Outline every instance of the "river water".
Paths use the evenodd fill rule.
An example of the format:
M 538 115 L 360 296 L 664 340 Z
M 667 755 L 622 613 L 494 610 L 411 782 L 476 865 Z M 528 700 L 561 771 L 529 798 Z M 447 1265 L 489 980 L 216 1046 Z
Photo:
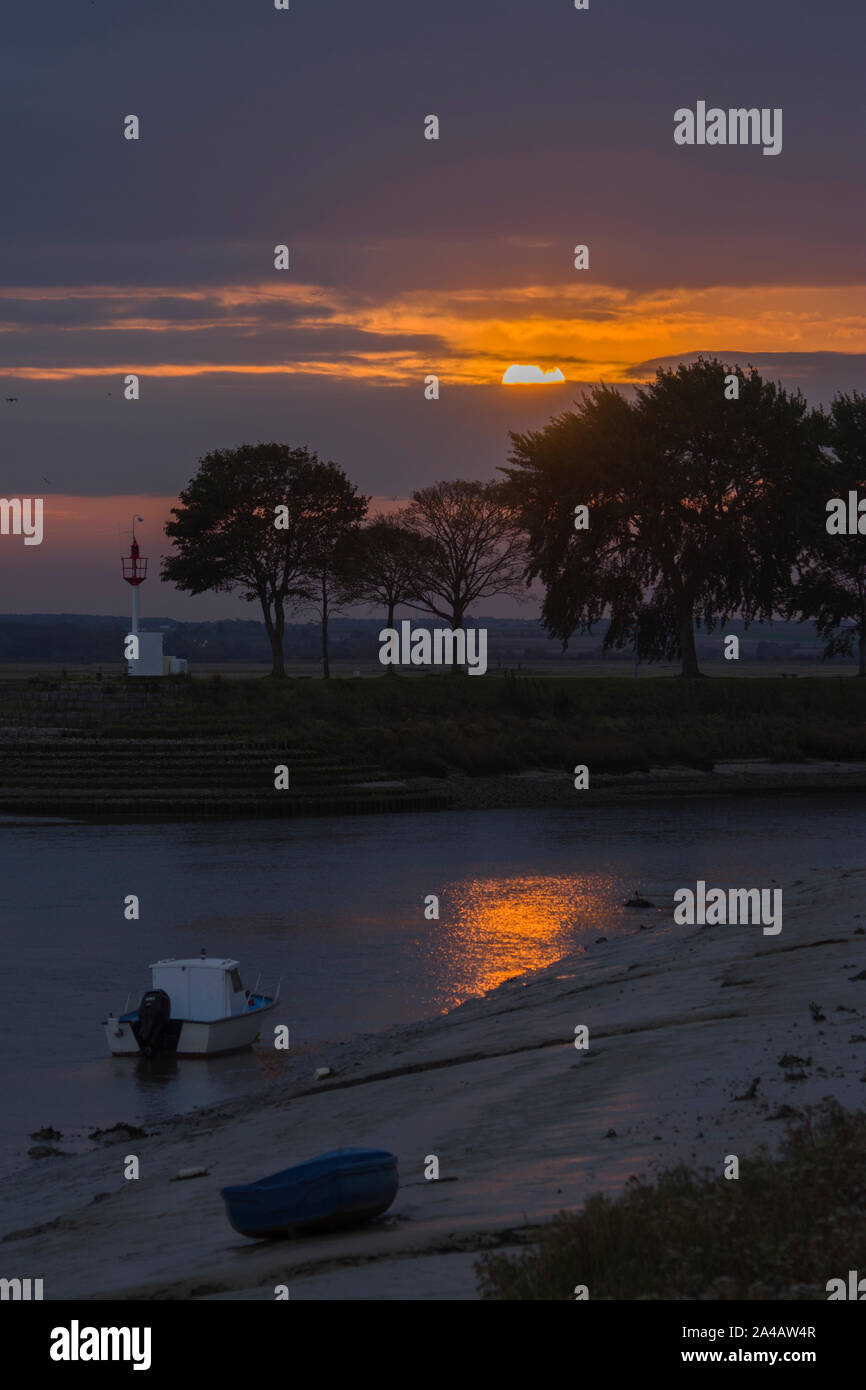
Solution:
M 702 879 L 721 886 L 784 886 L 812 872 L 860 867 L 866 835 L 866 799 L 842 793 L 718 800 L 691 798 L 562 810 L 509 810 L 259 822 L 98 826 L 4 821 L 1 825 L 3 1006 L 0 1015 L 0 1170 L 21 1166 L 35 1130 L 49 1124 L 65 1134 L 60 1147 L 80 1148 L 89 1129 L 122 1121 L 144 1123 L 268 1086 L 268 1072 L 253 1052 L 223 1059 L 147 1062 L 109 1057 L 100 1020 L 137 1000 L 149 983 L 149 963 L 162 957 L 207 954 L 238 957 L 245 985 L 283 986 L 278 1020 L 290 1027 L 292 1052 L 443 1012 L 515 975 L 549 964 L 604 935 L 631 930 L 659 915 L 621 906 L 635 889 L 669 910 L 675 889 Z M 140 898 L 140 921 L 126 921 L 123 900 L 131 893 Z M 439 920 L 425 919 L 425 897 L 439 897 Z

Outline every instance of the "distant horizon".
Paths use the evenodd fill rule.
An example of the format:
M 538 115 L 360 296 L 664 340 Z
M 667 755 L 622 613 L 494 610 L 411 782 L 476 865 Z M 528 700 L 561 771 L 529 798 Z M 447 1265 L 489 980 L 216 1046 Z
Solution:
M 858 92 L 866 15 L 803 12 L 792 27 L 786 0 L 701 12 L 679 0 L 665 20 L 639 0 L 578 12 L 567 2 L 532 12 L 523 0 L 441 1 L 432 11 L 390 0 L 362 9 L 347 0 L 275 10 L 211 0 L 206 24 L 184 21 L 175 0 L 152 0 L 144 27 L 136 10 L 120 7 L 107 28 L 99 6 L 21 9 L 3 37 L 10 75 L 0 94 L 14 139 L 6 153 L 0 389 L 4 497 L 45 497 L 45 542 L 26 551 L 0 537 L 0 603 L 24 592 L 31 607 L 112 612 L 129 513 L 147 516 L 141 544 L 156 569 L 169 510 L 207 452 L 273 439 L 337 462 L 363 493 L 389 502 L 444 478 L 492 479 L 508 460 L 509 433 L 539 430 L 601 380 L 630 393 L 664 367 L 706 356 L 757 370 L 818 404 L 866 385 L 866 273 L 862 256 L 863 148 L 849 93 Z M 741 104 L 784 114 L 784 147 L 770 160 L 752 147 L 677 144 L 675 113 L 706 99 L 726 110 Z M 233 595 L 183 595 L 147 581 L 142 604 L 187 620 L 244 614 L 247 605 Z M 536 383 L 501 384 L 520 365 Z M 137 398 L 126 398 L 128 376 L 137 376 Z

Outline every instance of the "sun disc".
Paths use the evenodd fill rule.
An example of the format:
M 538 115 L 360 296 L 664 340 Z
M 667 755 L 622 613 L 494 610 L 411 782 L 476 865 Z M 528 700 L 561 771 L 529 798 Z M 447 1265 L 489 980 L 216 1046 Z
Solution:
M 513 364 L 506 371 L 502 379 L 502 384 L 508 385 L 519 384 L 546 384 L 564 382 L 565 378 L 559 367 L 545 372 L 538 365 Z

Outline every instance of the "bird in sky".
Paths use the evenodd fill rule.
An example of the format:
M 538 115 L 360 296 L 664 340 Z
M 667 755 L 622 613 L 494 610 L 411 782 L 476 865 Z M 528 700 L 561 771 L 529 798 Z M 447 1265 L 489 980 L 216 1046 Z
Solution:
M 18 397 L 6 397 L 5 399 L 7 403 L 14 403 L 18 401 Z

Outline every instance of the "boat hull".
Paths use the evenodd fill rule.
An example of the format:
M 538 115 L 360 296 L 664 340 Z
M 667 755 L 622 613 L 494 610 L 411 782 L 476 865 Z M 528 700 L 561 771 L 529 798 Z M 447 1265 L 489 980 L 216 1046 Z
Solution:
M 156 1055 L 170 1055 L 182 1057 L 216 1056 L 243 1050 L 251 1046 L 260 1033 L 264 1020 L 276 1006 L 277 998 L 259 1008 L 227 1018 L 213 1021 L 171 1020 L 172 1029 Z M 144 1056 L 136 1034 L 136 1015 L 119 1018 L 110 1017 L 104 1025 L 106 1038 L 110 1052 L 115 1056 Z
M 396 1157 L 382 1150 L 342 1149 L 250 1184 L 221 1189 L 230 1224 L 242 1235 L 255 1239 L 274 1239 L 341 1229 L 371 1220 L 388 1209 L 396 1196 L 399 1186 Z

